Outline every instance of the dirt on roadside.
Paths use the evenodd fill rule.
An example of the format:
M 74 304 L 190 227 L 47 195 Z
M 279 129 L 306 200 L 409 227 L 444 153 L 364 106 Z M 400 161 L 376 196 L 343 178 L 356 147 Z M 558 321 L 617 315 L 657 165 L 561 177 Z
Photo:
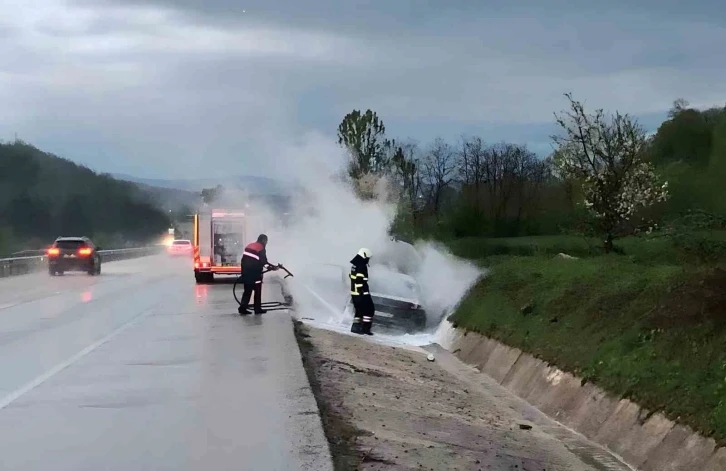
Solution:
M 607 469 L 584 463 L 566 449 L 558 440 L 518 418 L 515 412 L 493 397 L 489 397 L 443 369 L 435 362 L 429 362 L 423 352 L 369 342 L 364 338 L 311 328 L 296 321 L 295 329 L 307 373 L 320 410 L 326 435 L 330 444 L 336 471 L 351 470 L 488 470 L 539 471 Z

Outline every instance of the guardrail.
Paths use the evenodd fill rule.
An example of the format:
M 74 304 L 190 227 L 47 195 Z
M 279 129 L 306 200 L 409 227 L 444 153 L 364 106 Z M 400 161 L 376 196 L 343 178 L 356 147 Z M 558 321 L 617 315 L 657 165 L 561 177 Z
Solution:
M 27 274 L 47 268 L 47 256 L 28 256 L 26 257 L 0 258 L 0 278 Z M 101 256 L 102 262 L 108 262 L 136 258 L 156 254 L 161 252 L 163 248 L 159 246 L 145 247 L 110 250 L 101 250 L 98 252 Z

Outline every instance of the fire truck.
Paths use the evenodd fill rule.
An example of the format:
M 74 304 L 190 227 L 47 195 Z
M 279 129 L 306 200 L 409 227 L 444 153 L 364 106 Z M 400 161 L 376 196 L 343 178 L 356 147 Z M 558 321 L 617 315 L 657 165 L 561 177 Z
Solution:
M 245 247 L 249 241 L 248 226 L 244 209 L 212 209 L 210 210 L 201 210 L 193 215 L 193 251 L 194 275 L 197 283 L 210 283 L 214 281 L 215 275 L 232 275 L 239 276 L 241 272 L 241 258 Z

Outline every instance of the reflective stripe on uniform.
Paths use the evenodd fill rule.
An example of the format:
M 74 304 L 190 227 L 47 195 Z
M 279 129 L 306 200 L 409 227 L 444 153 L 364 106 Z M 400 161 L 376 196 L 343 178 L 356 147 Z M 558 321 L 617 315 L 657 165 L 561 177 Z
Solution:
M 356 317 L 355 317 L 353 321 L 355 323 L 360 323 L 361 321 L 361 319 Z
M 255 284 L 261 284 L 262 282 L 262 280 L 257 280 L 259 281 L 255 281 Z
M 363 317 L 363 322 L 371 322 L 373 318 L 366 316 Z
M 259 256 L 250 252 L 246 251 L 244 251 L 243 254 L 243 256 L 248 256 L 257 260 L 260 260 Z
M 351 291 L 351 295 L 359 295 L 361 294 L 355 291 Z
M 365 292 L 361 294 L 365 295 L 369 295 L 371 293 L 367 292 Z

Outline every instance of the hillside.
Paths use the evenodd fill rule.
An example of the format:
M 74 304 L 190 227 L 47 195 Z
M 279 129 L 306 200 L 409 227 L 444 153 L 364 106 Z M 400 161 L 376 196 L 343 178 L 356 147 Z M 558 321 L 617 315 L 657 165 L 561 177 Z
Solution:
M 141 192 L 144 195 L 159 208 L 165 211 L 180 212 L 186 212 L 196 207 L 200 202 L 200 192 L 190 191 L 166 187 L 160 187 L 142 183 L 135 182 L 127 178 L 123 178 L 119 180 L 130 182 L 135 185 Z
M 203 189 L 216 187 L 218 185 L 230 188 L 244 188 L 252 194 L 259 195 L 274 195 L 285 194 L 290 191 L 290 187 L 283 182 L 271 178 L 256 176 L 234 176 L 218 179 L 209 178 L 189 179 L 160 179 L 142 178 L 124 174 L 112 174 L 114 178 L 132 182 L 150 187 L 180 190 L 197 194 Z
M 44 152 L 27 143 L 19 142 L 0 144 L 0 254 L 18 250 L 40 248 L 59 235 L 86 235 L 94 238 L 102 245 L 106 246 L 138 243 L 158 238 L 166 229 L 169 223 L 166 213 L 155 205 L 147 195 L 134 184 L 117 180 L 108 175 L 96 173 L 67 159 Z

